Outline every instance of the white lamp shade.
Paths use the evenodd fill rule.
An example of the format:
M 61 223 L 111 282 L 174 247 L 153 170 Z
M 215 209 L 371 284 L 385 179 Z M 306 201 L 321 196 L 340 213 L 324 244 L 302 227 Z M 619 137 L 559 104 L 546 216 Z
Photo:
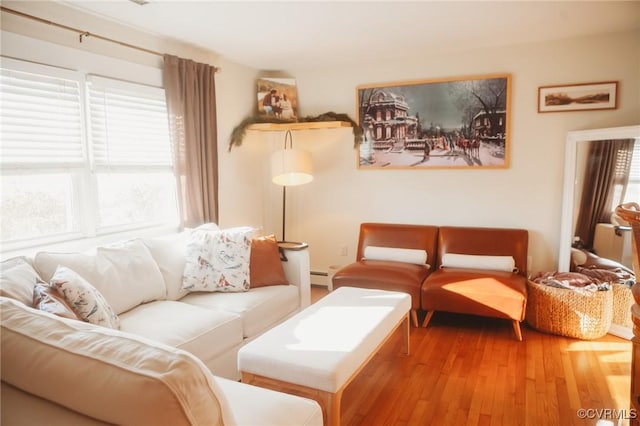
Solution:
M 283 186 L 292 186 L 304 184 L 313 181 L 311 156 L 308 152 L 294 149 L 285 149 L 273 153 L 271 157 L 271 173 L 273 183 Z

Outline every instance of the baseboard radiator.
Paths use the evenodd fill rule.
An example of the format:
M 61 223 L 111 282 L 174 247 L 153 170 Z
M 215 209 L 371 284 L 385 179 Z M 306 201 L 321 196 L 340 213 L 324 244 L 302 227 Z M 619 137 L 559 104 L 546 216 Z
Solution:
M 631 240 L 632 236 L 630 228 L 618 227 L 609 223 L 600 223 L 596 225 L 593 247 L 594 251 L 598 256 L 610 259 L 620 263 L 632 269 Z

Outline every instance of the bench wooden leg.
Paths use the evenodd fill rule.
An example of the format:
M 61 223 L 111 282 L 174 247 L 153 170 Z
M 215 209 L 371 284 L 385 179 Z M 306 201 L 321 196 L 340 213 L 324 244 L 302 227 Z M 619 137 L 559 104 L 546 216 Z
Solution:
M 419 327 L 419 324 L 417 314 L 417 310 L 413 309 L 410 311 L 411 315 L 411 320 L 414 327 Z
M 512 322 L 514 331 L 516 335 L 516 337 L 518 341 L 522 341 L 522 337 L 520 325 L 520 322 L 516 320 L 513 320 Z
M 408 355 L 410 354 L 410 328 L 411 326 L 408 314 L 406 317 L 405 324 L 402 324 L 401 326 L 403 330 L 403 344 L 402 351 L 403 349 L 403 354 Z
M 422 327 L 425 328 L 427 327 L 435 311 L 428 311 L 424 320 L 422 324 Z
M 325 426 L 339 426 L 341 422 L 340 416 L 341 412 L 341 403 L 342 389 L 336 393 L 332 393 L 320 391 L 318 393 L 318 397 L 320 405 L 324 408 L 325 412 L 324 422 L 323 422 Z

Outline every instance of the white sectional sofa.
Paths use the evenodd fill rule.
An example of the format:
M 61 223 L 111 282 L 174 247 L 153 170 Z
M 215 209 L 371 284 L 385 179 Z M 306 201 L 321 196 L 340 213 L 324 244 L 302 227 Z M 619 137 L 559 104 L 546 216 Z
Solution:
M 238 383 L 237 352 L 244 344 L 310 304 L 309 256 L 306 250 L 286 252 L 287 261 L 282 262 L 288 285 L 270 285 L 233 293 L 213 292 L 186 292 L 181 289 L 189 232 L 162 238 L 133 240 L 83 253 L 40 252 L 31 258 L 14 258 L 3 262 L 0 278 L 0 297 L 2 304 L 2 424 L 29 424 L 45 419 L 47 424 L 141 423 L 134 417 L 126 417 L 133 410 L 125 405 L 123 417 L 112 417 L 110 409 L 94 408 L 85 411 L 82 395 L 96 403 L 96 386 L 86 386 L 76 371 L 85 371 L 87 381 L 93 380 L 96 369 L 127 365 L 143 377 L 161 375 L 163 383 L 171 389 L 167 411 L 176 410 L 186 424 L 322 424 L 321 410 L 315 402 Z M 64 318 L 32 308 L 33 286 L 39 279 L 48 282 L 60 265 L 71 269 L 88 281 L 102 294 L 119 319 L 119 330 Z M 220 422 L 209 420 L 203 422 L 196 409 L 187 408 L 194 399 L 194 389 L 174 386 L 172 380 L 210 389 L 220 403 L 222 416 Z M 122 387 L 127 381 L 104 380 L 103 396 L 118 393 L 135 399 L 135 386 L 128 385 L 126 392 Z M 80 403 L 56 398 L 57 393 L 72 388 Z M 154 424 L 181 424 L 167 414 L 152 418 Z M 50 375 L 51 370 L 69 369 L 66 375 Z M 134 345 L 129 357 L 118 350 Z M 179 368 L 183 361 L 190 365 L 186 373 Z M 100 367 L 91 367 L 93 359 L 101 359 Z M 75 360 L 65 358 L 70 352 L 79 357 Z M 89 343 L 76 343 L 87 339 L 86 333 L 90 333 Z M 38 332 L 44 327 L 48 329 L 41 337 Z M 135 355 L 137 347 L 143 347 L 141 354 Z M 108 356 L 98 353 L 106 347 Z M 47 350 L 33 349 L 34 344 Z M 166 422 L 157 422 L 164 415 Z M 45 354 L 53 350 L 55 356 Z

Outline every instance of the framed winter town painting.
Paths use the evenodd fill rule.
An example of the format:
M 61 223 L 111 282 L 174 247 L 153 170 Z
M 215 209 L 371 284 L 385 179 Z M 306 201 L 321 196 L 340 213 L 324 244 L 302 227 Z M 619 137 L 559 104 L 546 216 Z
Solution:
M 364 131 L 364 136 L 358 152 L 358 168 L 363 169 L 424 169 L 447 168 L 473 169 L 484 168 L 507 168 L 509 164 L 509 136 L 510 74 L 480 76 L 366 85 L 356 87 L 357 121 Z

